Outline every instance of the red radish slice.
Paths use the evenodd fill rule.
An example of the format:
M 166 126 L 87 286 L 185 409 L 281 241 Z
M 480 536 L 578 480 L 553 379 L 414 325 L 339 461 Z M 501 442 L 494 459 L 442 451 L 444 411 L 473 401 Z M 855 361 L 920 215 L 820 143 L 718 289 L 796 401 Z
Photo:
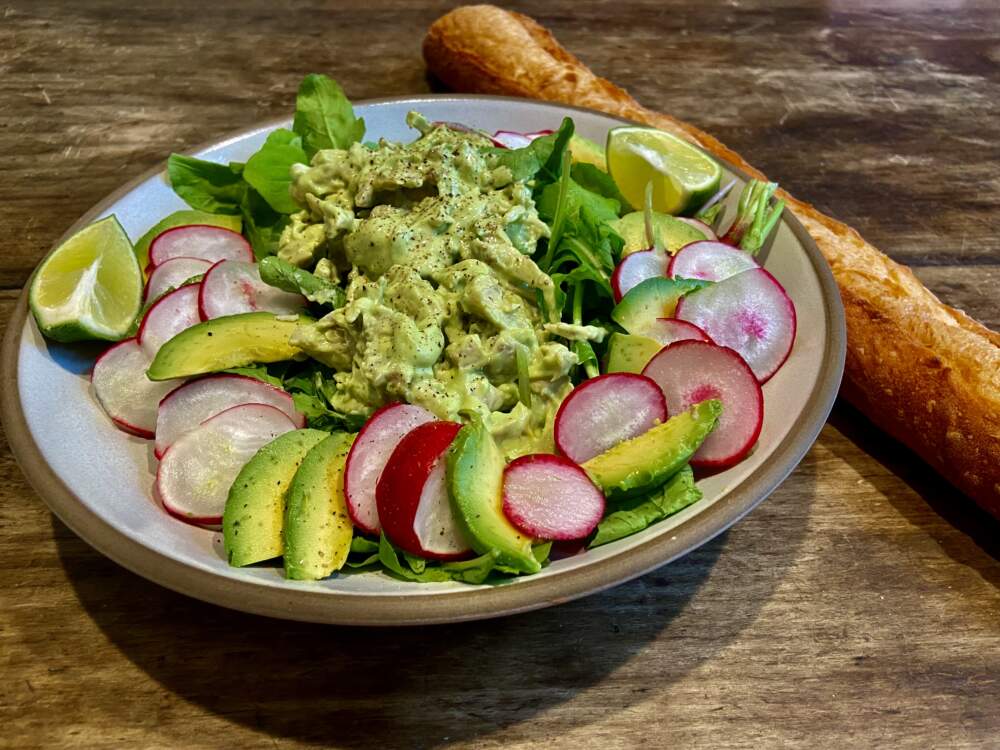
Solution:
M 757 440 L 762 426 L 764 403 L 760 385 L 743 359 L 732 349 L 705 342 L 688 340 L 676 342 L 660 351 L 644 368 L 643 374 L 655 380 L 662 390 L 670 413 L 681 413 L 692 405 L 711 398 L 720 399 L 723 408 L 718 425 L 691 459 L 691 465 L 707 468 L 721 468 L 733 465 L 747 455 Z
M 151 360 L 162 345 L 179 333 L 201 321 L 198 310 L 198 298 L 201 284 L 192 284 L 175 290 L 164 296 L 148 309 L 140 325 L 137 337 L 139 343 Z
M 522 532 L 535 538 L 558 541 L 580 539 L 590 534 L 604 516 L 605 497 L 580 467 L 568 459 L 556 455 L 536 454 L 517 458 L 507 466 L 504 473 L 503 496 L 503 511 L 508 520 Z
M 741 273 L 682 298 L 676 310 L 676 317 L 698 325 L 718 344 L 732 348 L 743 357 L 761 383 L 766 382 L 782 365 L 790 353 L 796 335 L 796 315 L 794 305 L 782 286 L 770 273 L 761 267 Z
M 147 302 L 154 300 L 170 289 L 179 287 L 187 280 L 204 273 L 211 267 L 211 262 L 196 258 L 179 257 L 173 258 L 154 268 L 148 279 L 144 293 L 144 298 Z
M 676 217 L 681 221 L 691 226 L 704 234 L 707 239 L 713 241 L 718 239 L 717 235 L 709 225 L 697 219 L 682 217 Z
M 446 464 L 444 455 L 462 425 L 450 422 L 434 421 L 417 426 L 399 442 L 382 471 L 376 487 L 376 503 L 382 530 L 394 544 L 412 554 L 431 559 L 457 559 L 469 556 L 472 549 L 453 512 L 445 481 Z
M 672 278 L 700 279 L 718 282 L 747 270 L 759 268 L 759 264 L 748 254 L 741 250 L 725 243 L 710 241 L 698 241 L 686 245 L 673 256 L 667 269 L 667 275 Z
M 612 373 L 587 380 L 573 390 L 561 404 L 554 421 L 554 437 L 557 448 L 561 453 L 577 463 L 583 463 L 619 443 L 642 434 L 658 423 L 666 420 L 668 412 L 660 388 L 649 378 L 630 373 Z
M 553 130 L 545 130 L 529 133 L 522 133 L 511 131 L 505 131 L 501 130 L 493 134 L 492 139 L 497 146 L 502 148 L 513 149 L 523 148 L 539 137 L 551 134 Z
M 711 342 L 711 338 L 699 327 L 691 323 L 673 318 L 659 318 L 642 334 L 653 339 L 665 346 L 680 340 L 697 340 Z
M 240 261 L 225 260 L 217 263 L 210 268 L 202 282 L 199 308 L 203 321 L 225 316 L 258 311 L 264 311 L 276 314 L 294 314 L 302 312 L 306 304 L 304 296 L 282 291 L 262 282 L 257 264 Z
M 181 257 L 198 258 L 213 263 L 223 260 L 239 260 L 249 262 L 255 260 L 251 246 L 242 235 L 228 229 L 207 225 L 186 225 L 165 230 L 155 238 L 150 245 L 149 253 L 150 265 L 157 266 L 172 258 Z
M 154 452 L 157 458 L 161 458 L 168 448 L 182 436 L 210 418 L 235 406 L 252 403 L 269 405 L 280 410 L 299 428 L 305 427 L 305 417 L 296 409 L 291 394 L 259 380 L 237 374 L 220 374 L 204 377 L 174 388 L 160 400 L 155 416 L 155 443 Z
M 177 386 L 176 382 L 153 382 L 144 375 L 152 360 L 139 345 L 136 339 L 132 338 L 113 345 L 100 356 L 95 363 L 92 375 L 92 382 L 97 400 L 115 424 L 124 431 L 137 436 L 149 439 L 153 438 L 156 421 L 156 405 L 163 396 Z
M 403 437 L 417 426 L 436 420 L 432 414 L 419 406 L 397 403 L 392 403 L 376 411 L 360 431 L 348 455 L 344 476 L 344 486 L 349 514 L 353 523 L 365 533 L 376 535 L 381 531 L 376 499 L 376 485 L 393 451 Z
M 198 525 L 220 524 L 231 485 L 239 472 L 258 450 L 279 436 L 296 428 L 291 419 L 279 409 L 264 404 L 246 404 L 234 407 L 215 415 L 176 441 L 163 456 L 156 476 L 156 493 L 168 512 L 181 520 Z
M 665 276 L 668 264 L 666 255 L 652 250 L 645 250 L 632 253 L 624 258 L 612 274 L 611 283 L 616 303 L 620 301 L 628 291 L 646 279 Z

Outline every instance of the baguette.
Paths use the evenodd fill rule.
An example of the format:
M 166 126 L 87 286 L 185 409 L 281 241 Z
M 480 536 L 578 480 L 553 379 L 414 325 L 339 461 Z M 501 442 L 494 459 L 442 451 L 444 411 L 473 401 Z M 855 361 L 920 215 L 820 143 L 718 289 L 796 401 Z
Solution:
M 809 232 L 832 268 L 845 307 L 848 344 L 842 395 L 885 431 L 912 449 L 952 483 L 1000 519 L 1000 336 L 961 312 L 940 302 L 911 272 L 867 243 L 855 230 L 820 213 L 810 205 L 779 191 L 789 208 Z M 595 74 L 559 44 L 547 30 L 526 16 L 487 5 L 460 7 L 432 24 L 422 46 L 429 70 L 447 85 L 459 91 L 520 96 L 582 106 L 659 128 L 689 140 L 762 180 L 765 176 L 713 137 L 675 118 L 645 109 L 625 91 Z

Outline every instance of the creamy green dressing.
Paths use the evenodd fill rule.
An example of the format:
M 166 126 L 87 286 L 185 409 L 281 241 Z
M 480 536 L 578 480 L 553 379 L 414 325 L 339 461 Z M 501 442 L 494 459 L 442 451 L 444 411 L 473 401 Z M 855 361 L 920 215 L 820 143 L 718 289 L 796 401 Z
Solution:
M 465 420 L 476 414 L 483 416 L 508 458 L 526 453 L 553 450 L 552 423 L 556 408 L 572 387 L 569 375 L 578 358 L 560 339 L 598 338 L 603 332 L 546 319 L 544 310 L 554 310 L 554 282 L 530 260 L 539 239 L 548 235 L 525 184 L 513 181 L 509 168 L 499 166 L 485 136 L 431 125 L 415 112 L 407 120 L 422 136 L 409 145 L 382 141 L 375 147 L 355 143 L 348 149 L 317 152 L 311 164 L 293 167 L 292 195 L 304 210 L 294 215 L 281 238 L 278 256 L 301 267 L 315 268 L 328 278 L 347 277 L 347 304 L 296 334 L 293 344 L 334 370 L 336 410 L 366 416 L 386 402 L 398 400 L 420 405 L 442 419 Z M 518 350 L 527 359 L 531 405 L 522 402 L 518 386 Z

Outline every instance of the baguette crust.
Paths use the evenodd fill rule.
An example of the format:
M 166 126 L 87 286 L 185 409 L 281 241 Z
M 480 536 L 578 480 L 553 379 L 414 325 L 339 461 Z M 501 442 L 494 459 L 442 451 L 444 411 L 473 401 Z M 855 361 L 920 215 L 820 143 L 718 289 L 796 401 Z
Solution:
M 783 192 L 779 192 L 828 260 L 840 289 L 846 316 L 848 346 L 842 394 L 884 430 L 911 448 L 951 482 L 1000 519 L 1000 335 L 941 302 L 908 270 L 867 243 L 856 231 Z M 659 128 L 690 140 L 762 180 L 765 176 L 710 135 L 675 118 L 645 109 L 625 91 L 597 76 L 561 46 L 547 30 L 526 16 L 487 5 L 460 7 L 437 20 L 428 31 L 422 49 L 430 71 L 458 91 L 513 95 L 583 106 Z

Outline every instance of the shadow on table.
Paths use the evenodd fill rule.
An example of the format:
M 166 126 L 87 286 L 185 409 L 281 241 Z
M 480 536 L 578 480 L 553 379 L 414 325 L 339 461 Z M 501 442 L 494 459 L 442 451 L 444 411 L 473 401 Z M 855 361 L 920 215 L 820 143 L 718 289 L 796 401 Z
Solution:
M 874 426 L 862 413 L 839 398 L 828 422 L 864 452 L 884 466 L 893 476 L 887 475 L 879 487 L 879 478 L 869 477 L 890 502 L 907 520 L 933 537 L 949 557 L 961 564 L 973 568 L 995 587 L 1000 587 L 1000 522 L 946 481 L 918 456 Z M 912 495 L 892 490 L 888 482 L 904 481 L 925 503 L 916 502 Z M 864 463 L 858 463 L 854 454 L 839 452 L 838 456 L 857 470 L 864 471 Z M 941 519 L 961 533 L 941 533 Z
M 767 529 L 788 529 L 781 545 L 767 551 L 767 571 L 750 571 L 738 548 L 727 550 L 729 535 L 724 534 L 671 565 L 609 591 L 553 608 L 495 620 L 407 629 L 372 629 L 325 626 L 270 619 L 211 606 L 146 582 L 84 547 L 55 521 L 61 561 L 84 609 L 125 656 L 170 691 L 221 716 L 276 737 L 345 748 L 394 747 L 431 748 L 480 737 L 522 723 L 569 700 L 623 668 L 657 641 L 664 642 L 654 654 L 656 667 L 633 665 L 644 679 L 622 678 L 613 691 L 600 691 L 600 706 L 582 699 L 574 709 L 573 723 L 583 725 L 643 700 L 722 650 L 754 619 L 792 563 L 804 534 L 815 481 L 814 463 L 809 456 L 797 473 L 796 488 L 759 507 L 753 522 Z M 697 594 L 711 575 L 718 594 Z M 754 584 L 737 583 L 743 575 L 753 575 Z M 683 613 L 695 596 L 699 599 L 692 612 Z

